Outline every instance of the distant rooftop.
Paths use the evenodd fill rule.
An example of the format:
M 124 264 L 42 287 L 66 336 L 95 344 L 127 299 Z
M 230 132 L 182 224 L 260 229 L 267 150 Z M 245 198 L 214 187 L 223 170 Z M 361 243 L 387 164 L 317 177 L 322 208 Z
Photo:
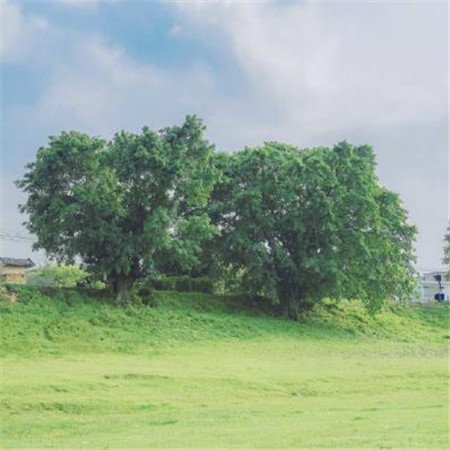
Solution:
M 31 259 L 9 258 L 11 257 L 0 257 L 0 266 L 5 266 L 22 267 L 27 268 L 32 267 L 35 265 Z

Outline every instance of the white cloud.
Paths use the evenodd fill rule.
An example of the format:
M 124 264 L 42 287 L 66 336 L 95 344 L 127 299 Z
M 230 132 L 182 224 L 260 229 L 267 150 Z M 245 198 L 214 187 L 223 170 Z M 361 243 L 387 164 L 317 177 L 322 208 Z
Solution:
M 100 0 L 60 0 L 54 3 L 57 6 L 71 8 L 82 10 L 88 10 L 93 11 L 97 10 Z
M 50 28 L 46 40 L 40 48 L 39 56 L 29 63 L 47 66 L 49 78 L 35 103 L 31 104 L 15 104 L 8 112 L 9 123 L 11 128 L 19 127 L 24 122 L 32 123 L 34 128 L 39 130 L 39 136 L 43 137 L 57 133 L 64 129 L 79 129 L 86 132 L 107 137 L 121 129 L 138 130 L 145 124 L 157 129 L 182 120 L 187 113 L 201 113 L 210 104 L 215 93 L 215 80 L 210 68 L 201 61 L 193 60 L 182 70 L 163 69 L 154 64 L 139 62 L 128 55 L 124 48 L 107 42 L 102 36 Z M 31 40 L 28 45 L 37 53 Z M 44 145 L 45 142 L 36 142 L 35 146 Z
M 52 123 L 53 128 L 79 127 L 91 133 L 110 135 L 119 129 L 126 128 L 135 130 L 147 124 L 156 127 L 161 127 L 173 122 L 174 111 L 178 111 L 180 121 L 187 112 L 205 101 L 215 84 L 208 67 L 200 63 L 194 63 L 181 72 L 163 70 L 150 64 L 139 63 L 130 58 L 122 48 L 108 44 L 98 36 L 83 36 L 75 43 L 67 59 L 58 61 L 47 90 L 33 110 L 36 119 L 48 123 Z
M 168 35 L 172 37 L 189 37 L 189 35 L 183 27 L 178 23 L 174 23 L 168 32 Z
M 25 17 L 20 6 L 7 0 L 1 0 L 1 22 L 2 26 L 0 46 L 0 54 L 3 61 L 19 61 L 27 56 L 30 52 L 29 43 L 33 40 L 40 34 L 46 31 L 48 27 L 47 21 L 41 17 L 37 16 Z
M 416 121 L 436 120 L 446 114 L 447 102 L 444 95 L 447 83 L 446 75 L 447 53 L 446 5 L 442 4 L 337 4 L 310 2 L 281 4 L 264 2 L 244 3 L 179 3 L 180 19 L 191 32 L 197 29 L 206 34 L 224 33 L 235 56 L 252 80 L 259 95 L 266 95 L 269 104 L 283 104 L 285 123 L 305 129 L 310 133 L 363 126 L 379 127 L 399 125 Z

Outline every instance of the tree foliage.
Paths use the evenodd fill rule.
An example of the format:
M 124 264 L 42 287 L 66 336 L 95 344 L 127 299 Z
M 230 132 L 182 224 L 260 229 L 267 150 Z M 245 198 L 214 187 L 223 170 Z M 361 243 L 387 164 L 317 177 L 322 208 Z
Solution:
M 367 146 L 354 147 L 344 142 L 333 147 L 300 150 L 293 146 L 272 142 L 231 154 L 215 154 L 212 145 L 203 138 L 204 125 L 194 116 L 188 116 L 182 126 L 171 127 L 155 132 L 146 127 L 138 134 L 121 131 L 109 141 L 73 131 L 50 138 L 48 145 L 38 150 L 36 161 L 28 165 L 24 178 L 16 183 L 29 195 L 21 210 L 28 215 L 27 228 L 38 237 L 34 248 L 41 248 L 60 263 L 70 264 L 79 260 L 87 271 L 108 284 L 121 304 L 129 303 L 131 288 L 140 277 L 162 274 L 203 276 L 216 265 L 247 292 L 264 295 L 281 304 L 285 316 L 296 319 L 298 311 L 325 297 L 344 298 L 362 298 L 370 308 L 376 308 L 386 297 L 407 297 L 413 289 L 412 272 L 413 246 L 416 230 L 408 222 L 407 214 L 397 195 L 380 185 L 376 176 L 374 152 Z
M 360 298 L 373 308 L 390 296 L 406 297 L 413 288 L 411 279 L 415 228 L 407 223 L 407 215 L 397 195 L 380 186 L 376 177 L 374 155 L 370 146 L 354 147 L 344 142 L 331 149 L 322 148 L 300 151 L 294 147 L 272 142 L 260 147 L 216 158 L 216 164 L 224 174 L 223 181 L 215 187 L 210 206 L 211 218 L 221 231 L 217 241 L 218 256 L 223 262 L 223 266 L 241 278 L 242 284 L 247 291 L 268 296 L 282 305 L 284 314 L 296 320 L 299 308 L 324 297 L 346 298 Z
M 184 124 L 155 132 L 146 127 L 138 134 L 121 131 L 110 142 L 74 131 L 66 132 L 50 138 L 48 146 L 38 149 L 36 161 L 28 165 L 24 178 L 16 183 L 28 194 L 28 200 L 20 209 L 28 215 L 27 228 L 38 237 L 35 249 L 43 249 L 59 262 L 73 263 L 79 257 L 87 271 L 106 281 L 116 295 L 119 303 L 129 303 L 131 288 L 137 279 L 147 274 L 157 273 L 167 251 L 177 256 L 181 265 L 188 266 L 196 264 L 201 242 L 211 236 L 213 228 L 204 209 L 215 178 L 214 169 L 210 161 L 214 147 L 203 138 L 204 125 L 194 116 L 188 116 Z

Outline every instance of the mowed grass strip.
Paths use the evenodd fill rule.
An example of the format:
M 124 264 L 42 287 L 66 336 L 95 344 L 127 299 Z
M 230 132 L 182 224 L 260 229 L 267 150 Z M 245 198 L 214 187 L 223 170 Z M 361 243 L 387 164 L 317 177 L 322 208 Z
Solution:
M 153 308 L 145 307 L 123 310 L 75 292 L 46 295 L 23 287 L 16 302 L 2 300 L 2 448 L 93 448 L 97 449 L 158 448 L 448 448 L 448 311 L 445 307 L 388 309 L 373 318 L 354 303 L 321 307 L 304 319 L 306 323 L 289 323 L 236 304 L 236 299 L 192 294 L 160 293 Z M 110 318 L 100 324 L 91 323 L 100 314 Z

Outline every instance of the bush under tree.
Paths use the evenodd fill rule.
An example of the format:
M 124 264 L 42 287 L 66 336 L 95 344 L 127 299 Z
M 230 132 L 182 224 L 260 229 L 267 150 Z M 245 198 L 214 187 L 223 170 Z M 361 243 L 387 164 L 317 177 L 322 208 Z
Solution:
M 42 267 L 36 268 L 28 271 L 26 275 L 26 284 L 41 287 L 76 287 L 78 282 L 79 282 L 87 277 L 87 273 L 79 267 L 75 266 L 59 265 L 47 265 Z

